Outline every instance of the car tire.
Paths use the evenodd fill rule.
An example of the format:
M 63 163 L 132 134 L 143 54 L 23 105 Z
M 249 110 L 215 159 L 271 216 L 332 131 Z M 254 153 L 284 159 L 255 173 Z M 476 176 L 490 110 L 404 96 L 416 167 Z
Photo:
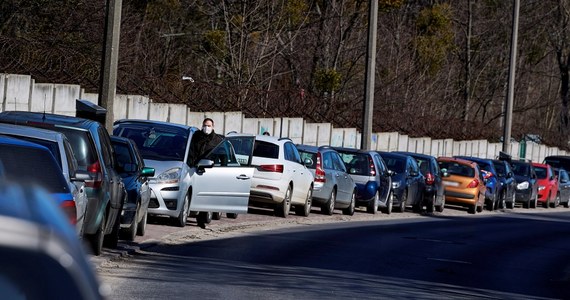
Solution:
M 567 201 L 563 203 L 563 207 L 568 208 L 570 207 L 570 200 Z
M 221 213 L 219 212 L 213 212 L 212 215 L 212 220 L 220 220 L 221 218 Z
M 329 198 L 325 204 L 321 207 L 322 213 L 326 215 L 332 215 L 334 210 L 336 199 L 336 190 L 333 189 Z
M 515 203 L 513 202 L 507 202 L 506 204 L 508 209 L 514 209 L 515 207 Z
M 499 199 L 499 207 L 500 209 L 504 209 L 508 208 L 506 206 L 506 201 L 505 196 L 506 198 L 505 192 L 502 192 Z
M 275 211 L 276 215 L 280 217 L 287 218 L 288 215 L 291 207 L 291 196 L 292 190 L 290 185 L 285 192 L 285 196 L 283 200 L 280 204 L 276 206 Z
M 236 213 L 226 213 L 227 218 L 233 219 L 237 219 L 238 214 Z
M 494 210 L 495 204 L 494 199 L 488 198 L 486 200 L 486 207 L 488 211 L 492 211 Z
M 538 196 L 536 195 L 530 204 L 530 207 L 534 209 L 536 209 L 538 204 Z
M 387 214 L 391 214 L 393 209 L 393 194 L 394 193 L 390 192 L 387 198 L 386 205 L 387 206 L 383 209 L 383 213 Z
M 476 204 L 472 204 L 474 205 L 470 205 L 468 208 L 468 213 L 471 214 L 475 214 L 476 212 L 476 208 L 477 208 Z
M 104 237 L 104 246 L 105 246 L 112 249 L 116 249 L 118 245 L 119 236 L 120 228 L 120 214 L 117 214 L 116 217 L 111 233 L 110 233 Z
M 549 208 L 550 206 L 550 193 L 546 199 L 546 200 L 543 204 L 543 208 Z
M 405 212 L 406 204 L 408 195 L 408 191 L 406 188 L 402 194 L 398 207 L 398 211 L 401 213 Z
M 307 217 L 311 214 L 310 213 L 312 206 L 312 186 L 310 186 L 308 191 L 306 199 L 304 205 L 295 207 L 295 211 L 296 215 Z
M 95 234 L 90 235 L 86 235 L 86 238 L 93 253 L 93 255 L 98 256 L 101 254 L 103 245 L 105 228 L 106 218 L 106 211 L 103 215 L 102 219 L 97 230 Z
M 210 224 L 212 220 L 213 212 L 199 212 L 196 218 L 198 226 L 203 229 L 205 229 L 207 224 Z
M 367 207 L 367 212 L 373 214 L 377 214 L 379 202 L 379 192 L 377 191 L 374 196 L 372 200 L 369 203 Z
M 185 227 L 188 215 L 189 200 L 188 195 L 188 193 L 185 197 L 181 211 L 180 211 L 178 216 L 176 219 L 176 226 L 181 227 Z
M 530 205 L 531 199 L 529 199 L 528 202 L 526 202 L 522 204 L 523 208 L 528 209 L 529 209 L 531 204 Z
M 351 201 L 348 207 L 342 210 L 343 214 L 346 215 L 350 215 L 350 216 L 354 215 L 355 209 L 355 202 L 356 194 L 357 193 L 353 192 L 351 197 Z
M 148 218 L 148 212 L 146 212 L 141 220 L 138 225 L 137 230 L 137 235 L 139 236 L 143 236 L 145 235 Z
M 442 213 L 444 211 L 445 205 L 445 196 L 442 197 L 442 201 L 441 205 L 439 205 L 435 207 L 437 212 Z
M 483 205 L 480 205 L 479 207 L 478 205 L 476 209 L 477 213 L 482 213 L 483 211 Z
M 433 213 L 434 211 L 434 210 L 436 199 L 437 198 L 435 192 L 434 195 L 431 196 L 429 200 L 426 201 L 426 212 L 429 213 Z
M 560 203 L 560 197 L 559 193 L 557 193 L 555 199 L 553 203 L 551 203 L 551 207 L 554 208 L 558 207 Z
M 138 219 L 140 206 L 140 202 L 138 202 L 137 205 L 133 219 L 130 224 L 128 228 L 126 228 L 120 229 L 120 238 L 128 241 L 134 241 L 135 238 L 137 233 L 138 227 Z

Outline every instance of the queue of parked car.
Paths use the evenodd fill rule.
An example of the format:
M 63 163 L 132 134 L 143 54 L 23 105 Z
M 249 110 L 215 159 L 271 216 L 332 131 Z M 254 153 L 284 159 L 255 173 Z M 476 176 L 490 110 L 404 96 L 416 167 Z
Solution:
M 525 208 L 570 206 L 570 156 L 549 156 L 541 163 L 513 159 L 501 153 L 495 160 L 470 156 L 440 157 L 410 152 L 385 152 L 338 147 L 295 144 L 291 139 L 231 132 L 222 141 L 196 164 L 189 159 L 192 136 L 199 128 L 184 125 L 148 120 L 120 120 L 115 122 L 112 137 L 98 121 L 81 118 L 41 113 L 12 111 L 0 113 L 0 193 L 8 182 L 25 183 L 46 190 L 77 236 L 87 243 L 89 252 L 99 256 L 103 246 L 115 248 L 120 238 L 129 241 L 145 234 L 148 216 L 169 217 L 175 226 L 185 227 L 189 217 L 194 217 L 201 228 L 225 214 L 229 219 L 247 213 L 250 207 L 270 208 L 276 216 L 287 218 L 292 211 L 297 215 L 307 217 L 317 206 L 323 215 L 333 215 L 337 209 L 346 215 L 353 215 L 357 207 L 362 207 L 370 214 L 412 211 L 418 213 L 443 212 L 446 205 L 464 206 L 470 215 L 486 210 L 513 209 L 518 202 Z

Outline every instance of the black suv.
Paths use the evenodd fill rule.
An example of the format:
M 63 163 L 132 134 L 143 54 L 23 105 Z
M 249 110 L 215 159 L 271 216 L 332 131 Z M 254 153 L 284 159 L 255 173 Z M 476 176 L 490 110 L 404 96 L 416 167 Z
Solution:
M 398 151 L 394 153 L 399 153 L 411 156 L 417 161 L 420 171 L 425 178 L 425 182 L 424 199 L 423 203 L 426 207 L 427 212 L 433 212 L 434 209 L 439 212 L 443 212 L 445 204 L 445 198 L 442 177 L 442 173 L 437 162 L 436 157 L 429 155 L 411 152 Z
M 112 248 L 116 248 L 119 236 L 120 218 L 122 208 L 126 198 L 126 192 L 121 178 L 114 168 L 115 164 L 112 147 L 109 135 L 104 126 L 98 122 L 86 119 L 60 115 L 19 111 L 8 111 L 0 113 L 0 122 L 44 128 L 64 133 L 71 145 L 78 164 L 78 169 L 90 172 L 91 180 L 85 180 L 85 189 L 88 199 L 84 222 L 83 235 L 88 242 L 94 254 L 100 255 L 103 244 Z

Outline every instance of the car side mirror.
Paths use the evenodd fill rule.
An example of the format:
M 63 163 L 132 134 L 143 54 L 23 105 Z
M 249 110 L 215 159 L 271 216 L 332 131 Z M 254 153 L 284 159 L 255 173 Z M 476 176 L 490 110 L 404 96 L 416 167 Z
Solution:
M 201 159 L 197 164 L 197 166 L 196 166 L 198 170 L 204 171 L 205 168 L 211 168 L 214 166 L 214 162 L 213 160 L 205 159 Z
M 141 171 L 141 176 L 149 177 L 153 177 L 155 174 L 155 169 L 150 167 L 144 167 Z
M 70 180 L 73 181 L 82 181 L 82 182 L 93 179 L 89 173 L 89 172 L 82 170 L 76 170 L 75 175 L 70 177 Z

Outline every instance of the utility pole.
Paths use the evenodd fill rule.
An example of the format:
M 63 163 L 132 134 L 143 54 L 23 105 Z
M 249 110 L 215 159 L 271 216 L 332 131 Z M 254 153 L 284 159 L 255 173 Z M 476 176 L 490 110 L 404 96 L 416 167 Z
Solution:
M 514 88 L 516 69 L 517 44 L 518 34 L 518 25 L 520 0 L 514 0 L 513 13 L 512 32 L 512 36 L 510 57 L 509 72 L 508 87 L 507 100 L 505 106 L 505 113 L 503 139 L 503 144 L 502 151 L 510 155 L 510 145 L 512 121 L 512 115 L 514 99 Z
M 366 150 L 371 150 L 371 140 L 373 116 L 374 98 L 375 74 L 376 46 L 378 4 L 377 0 L 369 0 L 368 38 L 366 62 L 365 98 L 363 110 L 363 120 L 361 144 L 361 149 Z
M 104 39 L 101 69 L 98 105 L 105 108 L 107 111 L 105 121 L 105 126 L 108 132 L 112 132 L 114 117 L 113 106 L 116 93 L 116 88 L 119 46 L 120 28 L 121 18 L 122 0 L 106 0 L 105 35 Z

